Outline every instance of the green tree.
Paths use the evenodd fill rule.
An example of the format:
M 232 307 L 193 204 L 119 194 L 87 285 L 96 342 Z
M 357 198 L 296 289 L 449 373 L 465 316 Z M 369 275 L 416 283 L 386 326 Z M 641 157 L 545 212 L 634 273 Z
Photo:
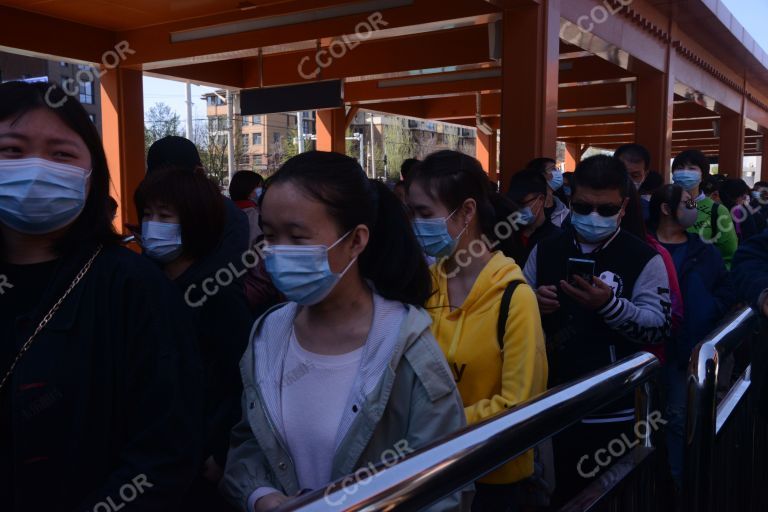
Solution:
M 384 124 L 383 128 L 384 148 L 384 153 L 387 159 L 388 178 L 394 180 L 400 180 L 400 168 L 403 162 L 409 158 L 413 158 L 416 153 L 417 145 L 411 130 L 404 126 L 399 121 L 391 124 Z
M 158 140 L 167 136 L 178 135 L 182 135 L 182 125 L 180 116 L 169 106 L 163 103 L 156 103 L 147 110 L 145 114 L 145 155 L 151 145 Z

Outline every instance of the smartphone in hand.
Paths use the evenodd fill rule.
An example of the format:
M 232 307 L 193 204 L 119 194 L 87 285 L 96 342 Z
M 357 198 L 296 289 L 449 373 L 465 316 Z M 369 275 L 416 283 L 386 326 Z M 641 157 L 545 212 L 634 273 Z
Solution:
M 595 273 L 595 261 L 590 259 L 569 258 L 567 264 L 567 268 L 568 284 L 575 285 L 574 275 L 575 277 L 577 275 L 589 283 L 593 285 L 593 277 Z

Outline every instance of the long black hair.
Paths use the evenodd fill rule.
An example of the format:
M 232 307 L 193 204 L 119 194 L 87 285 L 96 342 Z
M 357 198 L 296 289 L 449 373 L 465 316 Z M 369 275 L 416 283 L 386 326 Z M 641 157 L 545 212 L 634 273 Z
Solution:
M 46 109 L 58 117 L 65 124 L 81 137 L 89 151 L 92 164 L 90 180 L 90 188 L 83 211 L 55 244 L 54 249 L 57 254 L 63 254 L 81 245 L 95 243 L 114 244 L 120 241 L 112 226 L 112 214 L 109 204 L 109 172 L 106 157 L 98 131 L 81 104 L 75 98 L 68 96 L 57 84 L 16 82 L 0 83 L 0 122 L 11 118 L 14 122 L 35 109 Z
M 288 160 L 266 183 L 262 201 L 272 186 L 279 183 L 290 183 L 325 205 L 330 215 L 338 225 L 340 235 L 361 224 L 367 226 L 371 233 L 368 244 L 358 259 L 360 271 L 363 278 L 371 280 L 379 294 L 388 299 L 423 307 L 431 293 L 431 277 L 420 246 L 413 231 L 406 212 L 398 198 L 383 183 L 368 179 L 356 159 L 337 153 L 313 151 L 300 154 Z
M 648 227 L 654 232 L 658 229 L 661 218 L 661 205 L 666 204 L 669 206 L 672 218 L 676 221 L 679 219 L 677 214 L 678 208 L 681 201 L 684 190 L 680 185 L 668 184 L 663 186 L 654 192 L 650 201 Z
M 474 199 L 477 205 L 478 218 L 481 231 L 489 241 L 495 242 L 494 249 L 500 250 L 506 255 L 514 254 L 518 233 L 514 231 L 513 236 L 501 238 L 496 233 L 498 223 L 504 221 L 520 209 L 516 203 L 497 193 L 479 161 L 463 153 L 450 150 L 442 150 L 432 154 L 414 168 L 407 186 L 419 183 L 427 195 L 438 200 L 451 211 L 457 209 L 468 199 Z M 510 230 L 497 230 L 502 234 Z

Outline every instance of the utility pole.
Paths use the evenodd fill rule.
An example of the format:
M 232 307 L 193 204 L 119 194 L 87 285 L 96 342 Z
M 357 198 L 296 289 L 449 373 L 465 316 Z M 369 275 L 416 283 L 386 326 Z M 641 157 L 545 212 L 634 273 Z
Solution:
M 304 153 L 304 135 L 303 131 L 302 112 L 296 112 L 297 120 L 297 125 L 298 147 L 298 153 Z
M 234 133 L 234 96 L 231 90 L 227 90 L 226 98 L 227 108 L 227 138 L 228 160 L 228 172 L 229 182 L 230 184 L 234 174 L 235 162 L 235 153 L 234 146 L 235 142 Z
M 370 150 L 371 166 L 371 170 L 372 178 L 376 178 L 375 156 L 374 149 L 374 124 L 373 113 L 370 113 Z
M 193 128 L 192 111 L 191 88 L 191 84 L 188 80 L 186 83 L 186 101 L 187 115 L 186 138 L 192 141 L 193 135 Z

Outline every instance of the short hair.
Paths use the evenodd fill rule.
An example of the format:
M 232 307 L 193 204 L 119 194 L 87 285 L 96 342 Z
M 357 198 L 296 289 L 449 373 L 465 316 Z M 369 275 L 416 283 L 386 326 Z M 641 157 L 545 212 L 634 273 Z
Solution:
M 736 202 L 740 196 L 749 195 L 750 189 L 744 180 L 740 179 L 727 179 L 720 185 L 720 198 L 723 205 L 730 209 L 736 206 Z
M 687 150 L 680 153 L 673 159 L 672 170 L 682 169 L 691 165 L 699 167 L 702 172 L 702 177 L 710 174 L 710 162 L 708 157 L 698 150 Z
M 233 176 L 229 186 L 229 190 L 230 198 L 234 201 L 241 201 L 248 200 L 250 196 L 257 187 L 263 183 L 263 178 L 258 174 L 252 171 L 238 171 Z
M 82 211 L 62 236 L 57 239 L 53 248 L 57 255 L 61 255 L 84 245 L 98 243 L 112 245 L 119 243 L 120 238 L 113 229 L 113 212 L 108 201 L 110 185 L 110 176 L 106 156 L 99 133 L 84 107 L 75 98 L 66 94 L 62 88 L 55 84 L 43 83 L 30 83 L 13 81 L 0 84 L 0 120 L 13 119 L 14 122 L 30 112 L 39 109 L 52 113 L 81 138 L 88 149 L 91 160 L 90 184 L 84 207 Z M 0 255 L 3 250 L 3 241 L 0 235 Z
M 537 171 L 541 173 L 544 173 L 549 165 L 550 164 L 556 164 L 556 160 L 552 158 L 546 157 L 540 157 L 532 160 L 527 163 L 525 167 L 527 169 L 532 169 Z
M 191 258 L 200 258 L 214 251 L 222 236 L 225 223 L 225 209 L 224 200 L 216 184 L 207 177 L 201 167 L 190 173 L 186 167 L 177 166 L 164 168 L 161 172 L 150 173 L 139 185 L 134 195 L 134 200 L 139 218 L 143 218 L 143 212 L 148 206 L 159 203 L 167 205 L 175 210 L 179 218 L 184 255 Z
M 753 187 L 753 190 L 756 190 L 760 188 L 768 188 L 768 181 L 759 181 L 755 183 Z
M 547 191 L 547 183 L 542 173 L 534 169 L 526 169 L 513 175 L 510 180 L 509 188 L 506 195 L 510 199 L 518 204 L 522 203 L 524 198 L 530 194 L 537 194 L 545 195 Z
M 629 193 L 630 180 L 624 163 L 616 157 L 603 155 L 595 155 L 581 161 L 577 166 L 574 173 L 573 184 L 573 194 L 575 194 L 579 187 L 588 187 L 597 190 L 618 190 L 623 199 L 628 197 Z
M 703 177 L 700 187 L 700 191 L 708 196 L 716 192 L 719 192 L 721 187 L 725 180 L 722 176 L 718 175 L 707 175 Z
M 412 171 L 415 166 L 421 162 L 415 158 L 409 158 L 404 160 L 400 168 L 400 173 L 403 180 L 408 180 L 410 175 L 412 174 Z
M 161 168 L 171 167 L 171 166 L 183 168 L 191 171 L 202 165 L 201 159 L 197 148 L 193 142 L 183 137 L 177 136 L 168 136 L 158 140 L 151 145 L 147 154 L 147 174 Z
M 632 163 L 636 163 L 643 162 L 645 170 L 650 169 L 651 159 L 651 155 L 647 148 L 637 143 L 629 143 L 621 146 L 614 152 L 614 157 L 626 160 Z
M 641 185 L 639 191 L 642 194 L 652 194 L 658 189 L 664 185 L 664 181 L 662 176 L 659 172 L 651 171 L 647 175 L 644 181 Z

